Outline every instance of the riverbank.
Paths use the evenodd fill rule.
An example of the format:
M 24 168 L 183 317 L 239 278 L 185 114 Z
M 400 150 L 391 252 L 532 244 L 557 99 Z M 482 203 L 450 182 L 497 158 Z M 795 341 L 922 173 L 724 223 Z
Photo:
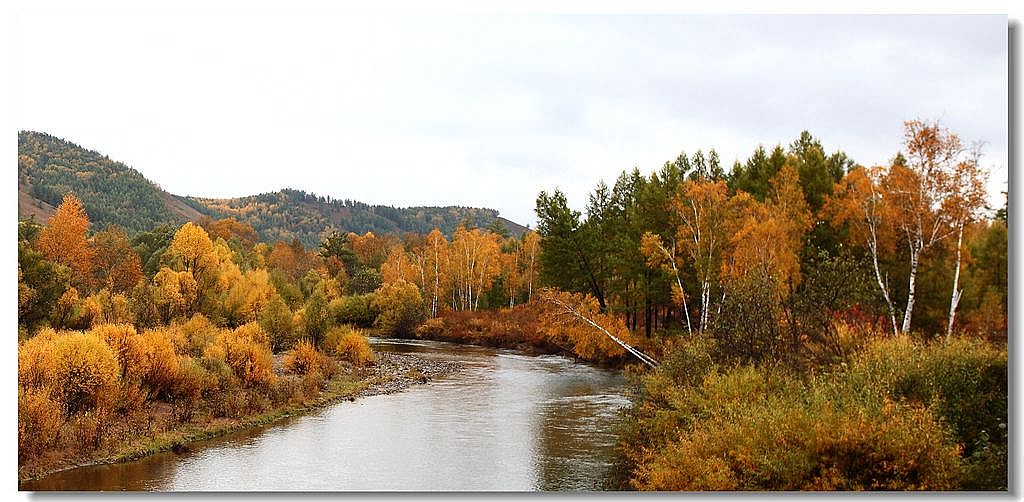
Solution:
M 531 303 L 497 310 L 463 311 L 446 311 L 433 318 L 427 320 L 415 329 L 415 337 L 419 339 L 515 350 L 528 355 L 557 355 L 605 369 L 621 369 L 632 360 L 626 356 L 609 357 L 603 354 L 589 359 L 582 357 L 574 351 L 572 346 L 563 345 L 543 329 L 540 322 L 538 310 Z
M 376 362 L 362 368 L 346 365 L 333 377 L 326 382 L 318 394 L 302 400 L 255 413 L 231 418 L 211 418 L 200 413 L 187 422 L 181 423 L 153 435 L 141 435 L 110 442 L 92 451 L 63 449 L 52 451 L 19 465 L 19 484 L 55 473 L 84 466 L 132 461 L 160 452 L 173 451 L 181 453 L 188 451 L 190 444 L 267 425 L 288 418 L 307 414 L 342 401 L 354 401 L 359 398 L 396 393 L 414 385 L 427 383 L 431 380 L 459 371 L 463 366 L 458 362 L 423 358 L 415 355 L 385 353 L 378 353 Z M 173 409 L 154 402 L 153 410 L 146 418 L 150 430 L 157 424 L 173 423 Z M 124 432 L 111 430 L 110 435 Z

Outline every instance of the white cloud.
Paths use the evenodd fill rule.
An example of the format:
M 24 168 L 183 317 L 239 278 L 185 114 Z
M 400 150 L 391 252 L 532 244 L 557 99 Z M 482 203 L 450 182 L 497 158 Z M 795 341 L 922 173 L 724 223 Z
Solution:
M 634 16 L 442 16 L 30 14 L 18 17 L 15 117 L 19 128 L 46 131 L 127 162 L 173 193 L 232 197 L 291 187 L 339 197 L 400 206 L 449 204 L 489 206 L 520 223 L 532 223 L 536 192 L 561 187 L 579 208 L 600 177 L 611 183 L 622 169 L 654 170 L 683 150 L 717 148 L 725 165 L 744 158 L 758 145 L 787 144 L 807 128 L 831 150 L 841 148 L 862 164 L 884 163 L 900 146 L 903 119 L 940 118 L 966 140 L 984 139 L 996 193 L 1006 178 L 1007 127 L 1006 18 L 995 16 L 928 17 Z

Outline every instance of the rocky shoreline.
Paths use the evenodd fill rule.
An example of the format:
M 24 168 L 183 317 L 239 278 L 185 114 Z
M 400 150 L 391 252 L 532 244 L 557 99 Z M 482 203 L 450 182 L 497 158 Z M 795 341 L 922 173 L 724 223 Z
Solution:
M 377 352 L 377 361 L 371 373 L 370 381 L 365 389 L 351 399 L 384 394 L 391 394 L 405 389 L 413 385 L 426 383 L 435 378 L 442 377 L 461 370 L 465 367 L 457 361 L 429 359 L 414 355 L 406 354 L 385 353 Z

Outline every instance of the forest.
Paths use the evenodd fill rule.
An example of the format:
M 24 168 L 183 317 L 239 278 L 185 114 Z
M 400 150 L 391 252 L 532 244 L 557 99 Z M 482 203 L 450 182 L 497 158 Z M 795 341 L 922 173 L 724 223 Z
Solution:
M 787 146 L 757 147 L 748 159 L 723 168 L 715 150 L 680 155 L 653 172 L 625 171 L 610 185 L 600 180 L 579 212 L 558 189 L 536 196 L 537 229 L 519 234 L 469 219 L 450 230 L 425 218 L 414 231 L 346 232 L 324 226 L 302 233 L 268 232 L 228 202 L 208 216 L 184 223 L 161 220 L 134 232 L 119 224 L 93 225 L 97 218 L 74 190 L 63 191 L 55 213 L 45 225 L 21 219 L 18 230 L 18 326 L 19 474 L 55 466 L 72 450 L 98 456 L 215 417 L 240 417 L 351 390 L 375 360 L 366 335 L 443 340 L 563 355 L 626 373 L 632 402 L 620 419 L 619 461 L 607 488 L 646 490 L 1005 490 L 1007 486 L 1007 208 L 988 208 L 981 152 L 935 121 L 907 121 L 903 146 L 885 165 L 861 166 L 841 151 L 830 153 L 807 131 Z M 268 213 L 260 219 L 286 229 L 298 221 Z M 341 210 L 354 205 L 344 201 L 316 200 Z
M 261 239 L 269 242 L 299 240 L 307 247 L 315 247 L 334 232 L 363 234 L 367 232 L 401 234 L 405 232 L 427 233 L 436 227 L 450 237 L 459 224 L 500 229 L 519 236 L 527 229 L 502 218 L 492 209 L 459 206 L 398 208 L 384 205 L 372 205 L 349 199 L 337 199 L 292 189 L 235 198 L 206 198 L 172 195 L 134 169 L 99 153 L 44 133 L 21 131 L 18 137 L 19 196 L 51 210 L 61 203 L 65 194 L 74 193 L 84 205 L 94 226 L 101 229 L 112 223 L 130 235 L 149 231 L 162 224 L 179 225 L 206 217 L 214 219 L 234 218 L 253 227 Z M 32 216 L 31 208 L 19 207 L 20 218 Z M 44 222 L 52 211 L 44 211 L 36 221 Z

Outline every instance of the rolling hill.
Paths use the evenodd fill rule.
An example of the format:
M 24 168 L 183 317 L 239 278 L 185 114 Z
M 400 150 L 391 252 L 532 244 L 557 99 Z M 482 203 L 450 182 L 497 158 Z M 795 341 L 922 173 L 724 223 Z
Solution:
M 232 217 L 252 225 L 265 241 L 298 239 L 308 247 L 317 245 L 331 232 L 425 233 L 436 227 L 450 236 L 459 224 L 483 227 L 503 226 L 511 235 L 519 236 L 528 229 L 499 216 L 497 210 L 462 206 L 398 208 L 330 198 L 292 189 L 250 196 L 224 199 L 211 199 L 170 194 L 144 177 L 140 172 L 107 156 L 45 133 L 21 131 L 18 137 L 18 186 L 19 218 L 32 218 L 39 222 L 46 221 L 66 194 L 73 193 L 81 199 L 95 230 L 113 224 L 123 227 L 130 235 L 165 223 L 179 224 L 207 217 L 217 219 Z

